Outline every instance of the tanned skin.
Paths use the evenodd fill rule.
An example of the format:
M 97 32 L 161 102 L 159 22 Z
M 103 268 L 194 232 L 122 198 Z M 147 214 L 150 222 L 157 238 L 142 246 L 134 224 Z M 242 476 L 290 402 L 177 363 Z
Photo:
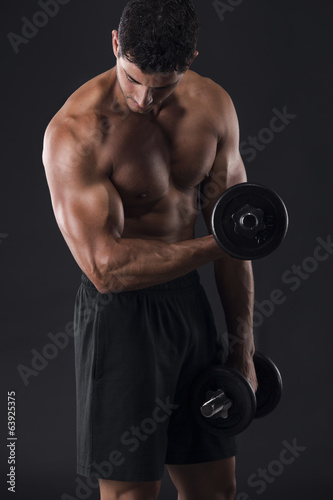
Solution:
M 116 66 L 91 80 L 74 92 L 48 125 L 45 135 L 43 158 L 55 216 L 60 229 L 78 265 L 101 293 L 135 290 L 166 282 L 183 275 L 209 262 L 214 262 L 215 277 L 233 347 L 229 354 L 228 364 L 242 372 L 256 390 L 257 383 L 253 362 L 254 346 L 252 328 L 254 289 L 251 262 L 233 259 L 222 251 L 211 234 L 210 219 L 215 202 L 226 188 L 246 180 L 246 172 L 239 151 L 239 127 L 236 113 L 229 95 L 216 83 L 189 70 L 182 73 L 152 74 L 144 73 L 125 57 L 118 57 L 118 32 L 113 31 L 113 47 L 117 62 Z M 169 465 L 168 470 L 179 493 L 179 500 L 232 499 L 235 494 L 235 458 L 191 465 Z M 161 482 L 129 483 L 100 479 L 101 500 L 122 499 L 131 500 L 156 499 Z M 210 235 L 195 239 L 194 229 L 198 213 L 197 200 L 200 183 L 202 196 L 202 212 Z

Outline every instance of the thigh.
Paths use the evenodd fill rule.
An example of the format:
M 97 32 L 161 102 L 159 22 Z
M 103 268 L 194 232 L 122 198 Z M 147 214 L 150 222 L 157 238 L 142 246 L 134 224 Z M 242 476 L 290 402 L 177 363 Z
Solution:
M 235 457 L 228 458 L 216 461 L 194 464 L 172 465 L 167 465 L 169 474 L 179 494 L 178 500 L 234 500 L 236 488 L 235 471 Z
M 156 500 L 160 489 L 161 481 L 143 482 L 128 482 L 109 480 L 103 479 L 99 479 L 100 494 L 101 500 L 112 500 L 120 497 L 129 500 Z
M 77 342 L 77 380 L 81 384 L 78 399 L 78 473 L 87 476 L 92 473 L 106 480 L 123 481 L 159 481 L 163 475 L 168 436 L 167 432 L 170 417 L 179 406 L 173 403 L 178 377 L 188 344 L 188 335 L 180 335 L 187 326 L 185 319 L 178 315 L 180 309 L 178 295 L 154 291 L 114 293 L 111 300 L 98 309 L 88 327 L 83 324 Z
M 192 298 L 187 308 L 188 314 L 188 323 L 191 334 L 188 351 L 179 376 L 174 401 L 180 407 L 171 415 L 168 431 L 168 445 L 165 463 L 169 465 L 194 464 L 216 461 L 233 457 L 237 454 L 238 446 L 235 436 L 217 436 L 209 433 L 198 424 L 191 409 L 191 390 L 193 382 L 197 375 L 217 363 L 221 354 L 221 343 L 216 328 L 213 314 L 204 289 L 200 287 Z

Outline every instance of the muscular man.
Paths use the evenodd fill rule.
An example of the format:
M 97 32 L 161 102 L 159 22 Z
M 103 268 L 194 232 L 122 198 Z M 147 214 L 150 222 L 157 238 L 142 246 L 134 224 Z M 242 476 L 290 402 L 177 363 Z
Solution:
M 87 477 L 98 477 L 101 499 L 151 500 L 157 498 L 165 463 L 182 500 L 232 500 L 235 494 L 235 439 L 210 436 L 194 422 L 189 408 L 188 393 L 193 379 L 202 369 L 221 361 L 222 346 L 206 296 L 196 268 L 214 261 L 215 277 L 233 347 L 229 353 L 228 364 L 242 371 L 256 389 L 256 377 L 253 364 L 254 343 L 252 333 L 253 283 L 251 262 L 232 259 L 220 249 L 211 234 L 210 219 L 213 206 L 222 192 L 231 185 L 247 180 L 239 150 L 239 133 L 236 113 L 229 95 L 216 83 L 188 69 L 198 53 L 196 49 L 198 24 L 191 0 L 131 0 L 124 10 L 118 31 L 112 31 L 116 66 L 84 84 L 70 97 L 48 125 L 45 135 L 43 158 L 55 216 L 62 234 L 83 274 L 75 305 L 75 352 L 77 395 L 77 473 Z M 201 210 L 208 228 L 209 236 L 195 238 L 194 229 L 198 213 L 198 193 L 201 185 Z

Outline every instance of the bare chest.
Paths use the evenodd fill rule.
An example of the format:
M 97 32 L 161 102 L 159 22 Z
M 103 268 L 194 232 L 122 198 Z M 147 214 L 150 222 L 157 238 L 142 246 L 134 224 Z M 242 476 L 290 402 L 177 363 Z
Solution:
M 139 204 L 161 200 L 171 192 L 177 191 L 180 195 L 192 191 L 208 174 L 212 167 L 215 158 L 217 141 L 216 136 L 210 126 L 195 119 L 171 117 L 159 120 L 137 117 L 133 121 L 119 120 L 110 132 L 107 146 L 110 163 L 112 168 L 110 177 L 121 197 L 125 206 L 134 208 Z

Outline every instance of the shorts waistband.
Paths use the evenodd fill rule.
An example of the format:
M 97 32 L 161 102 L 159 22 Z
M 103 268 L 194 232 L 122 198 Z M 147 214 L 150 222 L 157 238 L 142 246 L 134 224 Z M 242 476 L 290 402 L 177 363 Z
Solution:
M 198 271 L 194 270 L 184 275 L 167 282 L 137 290 L 120 292 L 118 292 L 122 294 L 129 293 L 137 293 L 154 292 L 158 291 L 162 292 L 177 291 L 181 291 L 192 288 L 200 284 L 200 277 Z M 93 283 L 91 282 L 85 274 L 82 274 L 81 279 L 82 284 L 87 287 L 97 290 Z

